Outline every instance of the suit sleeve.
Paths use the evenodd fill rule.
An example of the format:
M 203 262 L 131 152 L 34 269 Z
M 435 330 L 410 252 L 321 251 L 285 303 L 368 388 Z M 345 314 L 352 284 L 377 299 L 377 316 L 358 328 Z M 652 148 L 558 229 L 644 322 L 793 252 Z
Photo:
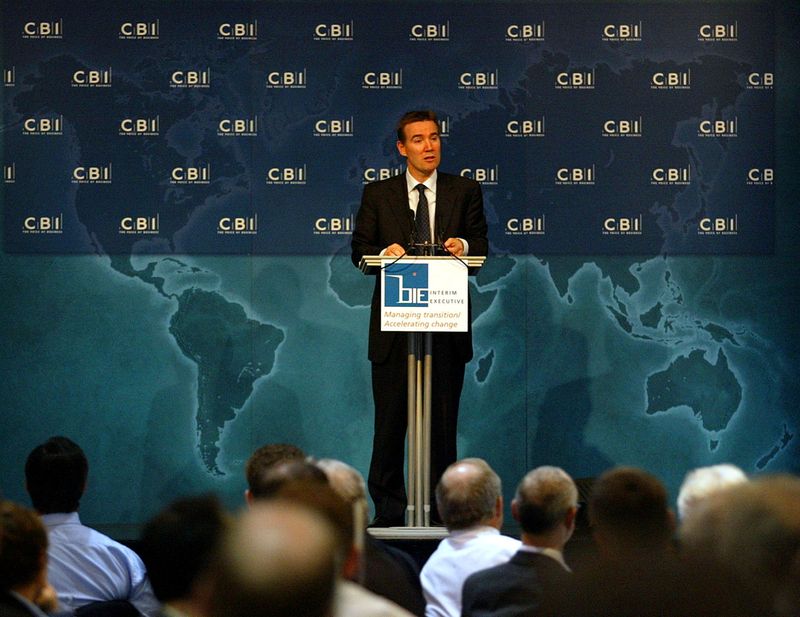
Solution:
M 464 229 L 462 237 L 469 243 L 469 254 L 475 256 L 486 256 L 488 252 L 488 240 L 487 238 L 488 228 L 485 217 L 484 210 L 482 192 L 480 185 L 476 182 L 471 182 L 471 187 L 467 194 L 465 215 L 463 223 Z
M 366 185 L 362 194 L 360 207 L 356 216 L 355 224 L 351 242 L 351 260 L 357 268 L 362 256 L 378 254 L 386 246 L 380 246 L 378 215 L 378 204 L 375 196 L 375 192 L 370 185 Z

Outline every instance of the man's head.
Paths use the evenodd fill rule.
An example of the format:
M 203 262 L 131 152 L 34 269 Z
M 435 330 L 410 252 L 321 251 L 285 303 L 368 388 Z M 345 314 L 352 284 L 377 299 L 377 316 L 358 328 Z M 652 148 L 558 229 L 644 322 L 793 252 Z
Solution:
M 519 484 L 512 506 L 512 513 L 519 522 L 527 540 L 532 540 L 531 544 L 551 546 L 551 542 L 555 544 L 554 548 L 562 549 L 574 530 L 577 509 L 578 491 L 572 478 L 563 470 L 557 467 L 543 466 L 530 471 Z
M 244 512 L 224 539 L 221 551 L 215 565 L 210 597 L 210 617 L 286 617 L 329 617 L 338 567 L 335 533 L 328 522 L 320 515 L 300 505 L 279 499 L 255 504 Z
M 46 531 L 38 515 L 33 511 L 9 501 L 0 501 L 0 590 L 20 592 L 25 587 L 38 584 L 43 587 L 46 583 L 46 572 L 48 539 Z
M 198 602 L 197 593 L 208 571 L 213 556 L 229 523 L 229 519 L 216 497 L 212 495 L 182 498 L 174 502 L 147 523 L 142 533 L 139 551 L 146 566 L 155 595 L 162 602 Z
M 363 476 L 353 467 L 341 461 L 333 459 L 319 459 L 315 464 L 322 469 L 327 476 L 329 484 L 338 495 L 353 507 L 355 517 L 358 524 L 362 522 L 366 525 L 367 507 L 366 487 Z
M 324 471 L 312 463 L 302 460 L 288 460 L 276 464 L 270 467 L 263 468 L 259 474 L 253 477 L 253 481 L 246 494 L 247 499 L 250 504 L 257 500 L 273 498 L 285 483 L 293 481 L 305 481 L 317 485 L 328 485 L 328 480 Z
M 632 550 L 663 549 L 669 544 L 674 527 L 674 518 L 669 508 L 666 489 L 658 479 L 645 471 L 631 467 L 619 467 L 610 470 L 601 475 L 594 484 L 589 502 L 589 515 L 599 547 L 607 553 L 617 553 Z
M 711 495 L 716 492 L 747 481 L 747 476 L 740 468 L 730 464 L 720 464 L 711 466 L 694 469 L 687 474 L 680 488 L 677 500 L 678 512 L 680 520 L 685 519 L 692 509 Z
M 493 526 L 499 529 L 502 525 L 502 485 L 499 477 L 484 460 L 477 458 L 466 458 L 452 464 L 444 472 L 436 488 L 436 497 L 439 513 L 448 530 L 459 530 L 481 525 Z
M 421 182 L 428 178 L 438 167 L 441 161 L 441 144 L 437 119 L 434 112 L 428 110 L 407 112 L 397 123 L 397 149 L 402 156 L 407 158 L 409 171 L 414 178 Z
M 67 437 L 57 436 L 49 439 L 32 450 L 27 459 L 25 467 L 26 487 L 31 497 L 34 508 L 42 514 L 74 512 L 78 510 L 80 501 L 86 486 L 88 471 L 88 461 L 82 449 Z
M 304 460 L 306 457 L 305 453 L 298 447 L 292 444 L 280 443 L 263 445 L 255 450 L 247 461 L 245 468 L 245 472 L 248 485 L 251 489 L 263 472 L 280 463 L 293 460 Z

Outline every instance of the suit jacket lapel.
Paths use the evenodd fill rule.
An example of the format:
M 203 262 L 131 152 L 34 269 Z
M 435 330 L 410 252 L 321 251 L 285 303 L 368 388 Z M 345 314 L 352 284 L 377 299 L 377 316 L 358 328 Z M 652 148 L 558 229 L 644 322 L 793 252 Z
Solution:
M 455 204 L 454 201 L 454 195 L 451 189 L 448 175 L 439 172 L 437 179 L 436 202 L 436 209 L 434 229 L 434 242 L 445 241 L 450 234 L 448 232 L 449 225 Z

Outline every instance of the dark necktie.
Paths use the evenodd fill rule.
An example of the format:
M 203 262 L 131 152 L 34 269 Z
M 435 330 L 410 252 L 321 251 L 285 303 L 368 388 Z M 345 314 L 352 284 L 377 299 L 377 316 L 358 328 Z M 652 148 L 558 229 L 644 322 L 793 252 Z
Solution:
M 415 229 L 417 242 L 422 243 L 430 243 L 431 239 L 430 220 L 427 199 L 425 195 L 425 185 L 419 184 L 415 187 L 419 194 L 419 199 L 416 212 L 415 223 Z

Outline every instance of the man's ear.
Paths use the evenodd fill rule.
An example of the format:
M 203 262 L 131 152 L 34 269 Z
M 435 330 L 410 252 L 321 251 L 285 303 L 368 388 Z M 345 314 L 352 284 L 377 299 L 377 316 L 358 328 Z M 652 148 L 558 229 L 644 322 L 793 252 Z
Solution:
M 519 504 L 517 499 L 516 498 L 512 500 L 511 505 L 511 509 L 512 517 L 517 521 L 519 521 Z
M 254 499 L 254 498 L 249 488 L 244 491 L 244 493 L 245 501 L 248 507 L 252 506 Z
M 402 141 L 398 140 L 396 144 L 398 151 L 403 157 L 407 157 L 407 152 L 405 146 Z

